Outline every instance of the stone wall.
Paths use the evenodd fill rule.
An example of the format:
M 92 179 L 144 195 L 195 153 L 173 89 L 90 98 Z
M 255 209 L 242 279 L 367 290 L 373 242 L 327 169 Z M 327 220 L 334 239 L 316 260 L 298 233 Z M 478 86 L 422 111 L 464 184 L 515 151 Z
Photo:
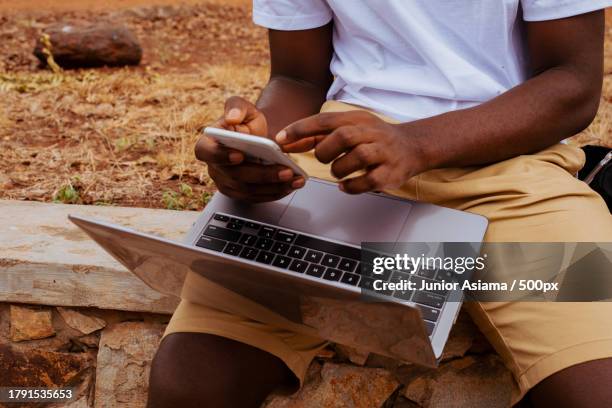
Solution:
M 77 398 L 69 403 L 52 405 L 56 407 L 141 407 L 145 406 L 150 365 L 169 315 L 116 311 L 88 308 L 72 308 L 0 303 L 0 378 L 3 386 L 60 387 L 75 387 Z M 311 365 L 305 385 L 301 391 L 292 397 L 271 396 L 265 404 L 265 408 L 300 407 L 505 407 L 509 406 L 512 379 L 509 373 L 467 316 L 461 313 L 446 349 L 441 366 L 436 370 L 401 363 L 381 356 L 371 355 L 345 346 L 335 345 L 324 350 Z

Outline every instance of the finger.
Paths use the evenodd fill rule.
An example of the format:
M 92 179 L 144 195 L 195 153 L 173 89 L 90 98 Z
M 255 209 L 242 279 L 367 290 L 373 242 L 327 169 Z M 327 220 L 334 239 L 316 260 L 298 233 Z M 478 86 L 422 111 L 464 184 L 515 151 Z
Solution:
M 315 147 L 315 154 L 317 159 L 323 163 L 328 163 L 332 161 L 342 154 L 349 152 L 359 145 L 364 143 L 373 141 L 374 137 L 371 133 L 365 132 L 360 128 L 356 126 L 344 126 L 339 128 L 326 137 Z
M 383 190 L 385 179 L 385 170 L 381 165 L 372 169 L 363 175 L 343 181 L 339 184 L 339 188 L 343 191 L 349 194 L 358 194 L 373 191 L 378 191 Z
M 251 103 L 244 99 L 240 97 L 236 96 L 232 96 L 226 100 L 224 110 L 224 121 L 229 125 L 236 125 L 245 122 L 245 120 L 249 114 L 249 113 L 253 114 L 254 107 Z
M 281 146 L 282 150 L 287 153 L 300 153 L 312 150 L 318 143 L 327 136 L 316 136 L 314 137 L 309 137 L 305 138 L 293 143 Z
M 259 184 L 253 184 L 245 183 L 242 187 L 243 191 L 255 196 L 269 196 L 283 194 L 297 189 L 295 186 L 295 182 L 299 180 L 299 177 L 295 177 L 295 178 L 287 182 L 281 183 Z
M 357 146 L 348 153 L 342 156 L 333 162 L 331 166 L 331 171 L 333 176 L 339 179 L 344 178 L 357 171 L 367 169 L 382 163 L 384 158 L 374 143 L 365 143 Z
M 308 137 L 326 135 L 332 132 L 336 129 L 341 126 L 350 124 L 361 116 L 357 111 L 355 112 L 344 112 L 322 113 L 299 120 L 288 126 L 277 134 L 275 139 L 279 145 L 289 144 Z
M 276 201 L 293 192 L 294 188 L 287 186 L 283 186 L 283 188 L 278 188 L 278 185 L 274 185 L 274 188 L 264 192 L 260 189 L 256 192 L 245 190 L 244 185 L 240 188 L 234 188 L 228 185 L 224 185 L 222 186 L 218 186 L 219 191 L 225 195 L 238 200 L 256 203 L 265 202 Z
M 241 163 L 244 159 L 244 155 L 240 151 L 224 147 L 212 138 L 206 135 L 202 135 L 199 139 L 194 149 L 195 155 L 197 159 L 210 164 L 225 165 L 233 165 Z
M 244 163 L 239 166 L 232 166 L 224 169 L 225 173 L 230 177 L 244 183 L 259 184 L 280 183 L 290 181 L 294 176 L 293 171 L 288 167 L 280 165 L 264 165 L 252 163 Z

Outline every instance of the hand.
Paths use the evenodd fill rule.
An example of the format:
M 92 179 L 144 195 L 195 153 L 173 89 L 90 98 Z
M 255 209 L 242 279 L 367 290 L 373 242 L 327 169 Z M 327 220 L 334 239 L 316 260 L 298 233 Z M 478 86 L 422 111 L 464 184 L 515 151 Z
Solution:
M 264 165 L 245 162 L 244 154 L 239 151 L 222 146 L 210 137 L 202 135 L 195 146 L 195 154 L 198 159 L 207 163 L 209 175 L 221 193 L 239 200 L 254 202 L 264 202 L 277 200 L 289 194 L 295 189 L 303 187 L 305 181 L 302 177 L 294 175 L 293 171 L 288 167 L 279 165 Z M 225 114 L 211 126 L 249 134 L 259 137 L 267 137 L 268 129 L 265 116 L 254 105 L 242 98 L 234 96 L 228 99 L 225 104 Z
M 348 193 L 353 194 L 399 188 L 410 178 L 427 169 L 419 144 L 421 138 L 407 133 L 406 125 L 396 125 L 388 123 L 370 113 L 363 111 L 352 111 L 336 113 L 321 113 L 293 123 L 278 134 L 276 140 L 285 152 L 302 152 L 314 149 L 315 156 L 323 163 L 332 163 L 331 168 L 332 175 L 340 180 L 360 170 L 364 173 L 355 177 L 343 180 L 339 184 L 340 189 Z

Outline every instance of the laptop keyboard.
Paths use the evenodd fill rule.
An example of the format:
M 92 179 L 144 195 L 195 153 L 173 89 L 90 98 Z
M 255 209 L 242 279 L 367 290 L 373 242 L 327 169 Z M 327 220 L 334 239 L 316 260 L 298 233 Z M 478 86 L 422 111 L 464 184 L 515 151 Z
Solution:
M 432 334 L 447 296 L 447 291 L 375 291 L 373 286 L 374 280 L 392 281 L 411 280 L 416 282 L 416 287 L 421 287 L 421 280 L 448 280 L 449 271 L 420 269 L 413 274 L 396 271 L 375 275 L 371 271 L 372 267 L 361 262 L 361 248 L 338 243 L 265 224 L 220 213 L 215 213 L 196 244 L 196 246 L 291 271 L 372 291 L 377 294 L 415 303 L 420 308 L 429 335 Z

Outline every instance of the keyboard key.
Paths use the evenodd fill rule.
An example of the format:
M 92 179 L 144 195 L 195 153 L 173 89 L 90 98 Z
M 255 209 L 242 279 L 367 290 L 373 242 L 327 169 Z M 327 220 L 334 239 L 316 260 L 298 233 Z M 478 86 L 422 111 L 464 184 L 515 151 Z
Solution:
M 424 320 L 435 322 L 438 320 L 440 314 L 440 310 L 426 306 L 422 305 L 417 305 L 417 306 L 420 310 Z
M 244 221 L 232 218 L 228 224 L 227 223 L 227 228 L 238 231 L 240 231 L 244 225 Z
M 428 292 L 422 291 L 416 291 L 413 297 L 413 302 L 432 307 L 439 309 L 441 309 L 444 303 L 444 297 Z
M 336 269 L 328 268 L 325 272 L 323 276 L 323 280 L 324 279 L 332 281 L 339 281 L 341 277 L 342 273 L 342 271 Z
M 420 268 L 416 273 L 416 275 L 426 278 L 431 279 L 435 279 L 435 277 L 437 270 L 434 268 L 426 269 Z
M 429 321 L 424 321 L 427 334 L 431 336 L 431 335 L 433 332 L 435 325 L 435 324 Z
M 265 226 L 264 226 L 259 230 L 258 234 L 260 237 L 271 238 L 273 237 L 276 230 L 276 229 L 271 227 Z
M 368 269 L 370 270 L 366 270 L 366 272 L 364 275 L 375 279 L 379 279 L 384 281 L 388 281 L 390 279 L 392 271 L 385 269 L 379 274 L 374 273 L 372 269 Z
M 360 249 L 339 244 L 312 237 L 302 235 L 298 235 L 295 245 L 339 256 L 356 260 L 360 260 L 361 253 Z
M 244 247 L 240 254 L 240 257 L 251 260 L 255 259 L 257 255 L 258 251 L 257 249 L 249 247 Z
M 338 269 L 349 272 L 353 272 L 355 269 L 357 265 L 357 261 L 344 258 L 342 258 L 338 266 Z
M 321 264 L 327 267 L 335 268 L 337 266 L 340 259 L 338 256 L 331 255 L 327 254 L 326 253 L 323 257 Z
M 390 281 L 396 283 L 404 283 L 404 281 L 408 281 L 411 275 L 403 272 L 395 271 L 392 275 Z M 405 290 L 395 290 L 392 296 L 396 298 L 408 301 L 412 295 L 413 291 L 407 289 Z
M 341 282 L 347 284 L 354 286 L 357 286 L 360 278 L 360 276 L 356 274 L 350 273 L 344 273 L 344 274 L 341 279 Z
M 216 251 L 222 251 L 225 246 L 226 242 L 221 240 L 205 236 L 202 236 L 196 244 L 196 246 Z
M 291 244 L 296 236 L 296 234 L 292 232 L 282 230 L 278 230 L 275 236 L 275 240 L 290 244 Z
M 275 242 L 273 247 L 272 248 L 272 252 L 276 253 L 277 254 L 285 255 L 289 248 L 289 244 L 284 243 L 280 242 Z
M 302 260 L 294 259 L 289 267 L 290 270 L 296 272 L 300 273 L 304 273 L 307 269 L 308 263 Z
M 366 290 L 370 291 L 374 291 L 373 282 L 374 284 L 374 279 L 367 277 L 362 276 L 359 282 L 358 286 L 363 289 Z
M 440 269 L 437 275 L 436 280 L 440 281 L 443 280 L 447 282 L 454 282 L 458 281 L 458 278 L 456 274 L 452 270 L 448 270 Z
M 289 251 L 287 255 L 294 258 L 298 259 L 302 259 L 305 253 L 306 253 L 306 249 L 304 248 L 299 247 L 295 246 L 292 246 Z
M 316 251 L 309 250 L 306 255 L 305 260 L 306 260 L 313 263 L 320 263 L 321 260 L 323 256 L 323 253 Z
M 239 219 L 235 218 L 231 218 L 230 221 L 232 223 L 237 224 L 235 225 L 240 225 L 240 227 L 244 226 L 245 222 L 244 220 Z
M 428 279 L 423 278 L 419 276 L 413 275 L 412 275 L 410 279 L 411 281 L 415 282 L 414 285 L 416 289 L 421 290 L 421 287 L 423 287 L 425 281 L 426 284 L 431 284 L 435 282 L 435 281 Z M 437 294 L 441 296 L 445 296 L 449 292 L 446 290 L 425 289 L 423 290 Z
M 242 234 L 242 235 L 239 241 L 241 244 L 249 246 L 253 246 L 256 242 L 257 241 L 257 237 L 253 235 L 249 234 Z
M 262 226 L 259 224 L 254 222 L 248 221 L 246 221 L 244 226 L 247 228 L 255 230 L 257 230 Z
M 271 238 L 266 238 L 260 237 L 255 245 L 255 247 L 267 251 L 270 250 L 274 242 Z
M 204 232 L 203 234 L 211 237 L 228 241 L 233 242 L 239 241 L 240 233 L 235 231 L 225 228 L 212 225 L 209 225 Z
M 312 264 L 311 263 L 307 270 L 306 274 L 312 276 L 318 277 L 322 277 L 323 273 L 325 272 L 326 268 L 320 265 Z
M 243 246 L 235 243 L 229 243 L 226 247 L 223 252 L 230 255 L 237 256 L 238 256 L 243 248 Z
M 277 255 L 274 260 L 272 264 L 274 266 L 285 269 L 288 267 L 292 259 L 288 257 Z
M 214 216 L 214 220 L 221 221 L 221 222 L 225 222 L 229 221 L 230 218 L 228 216 L 221 214 L 215 214 Z
M 272 261 L 274 257 L 274 254 L 264 251 L 260 251 L 259 255 L 257 256 L 256 261 L 262 263 L 266 264 L 270 264 Z

